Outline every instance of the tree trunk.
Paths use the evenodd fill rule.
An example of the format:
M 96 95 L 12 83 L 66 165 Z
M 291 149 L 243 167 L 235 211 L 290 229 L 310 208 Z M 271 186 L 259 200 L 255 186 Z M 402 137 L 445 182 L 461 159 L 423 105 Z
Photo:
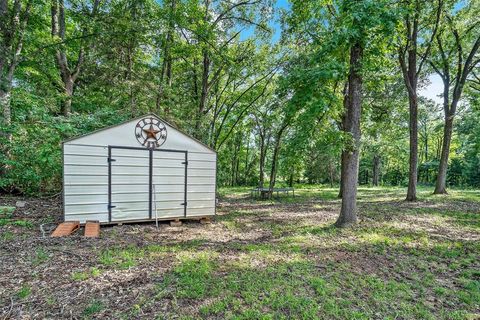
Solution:
M 55 61 L 57 65 L 59 73 L 61 77 L 63 85 L 63 97 L 61 105 L 61 112 L 65 117 L 69 116 L 72 110 L 71 107 L 75 83 L 80 73 L 80 71 L 84 61 L 84 48 L 82 47 L 78 50 L 78 55 L 75 67 L 71 69 L 69 66 L 69 62 L 67 56 L 67 51 L 63 48 L 59 47 L 56 52 L 55 57 Z M 66 39 L 66 26 L 65 7 L 64 0 L 52 0 L 51 7 L 51 33 L 52 37 L 58 37 L 63 41 Z M 95 0 L 90 16 L 92 17 L 96 14 L 96 10 L 100 0 Z
M 269 188 L 270 190 L 269 195 L 271 196 L 273 191 L 272 191 L 275 185 L 276 181 L 277 166 L 278 158 L 281 142 L 281 140 L 283 133 L 288 126 L 288 123 L 284 123 L 277 134 L 272 158 L 272 163 L 270 177 L 270 181 Z
M 339 193 L 337 197 L 341 199 L 342 197 L 343 190 L 344 172 L 345 165 L 344 160 L 343 151 L 341 155 L 340 172 L 340 180 Z M 347 111 L 349 100 L 348 101 L 348 96 L 349 90 L 348 89 L 349 81 L 345 81 L 344 87 L 343 90 L 343 103 L 344 113 Z M 345 130 L 345 123 L 346 119 L 345 118 L 345 114 L 343 114 L 342 119 L 340 126 L 340 130 Z
M 261 134 L 260 137 L 260 150 L 259 169 L 259 188 L 263 188 L 264 186 L 264 171 L 265 165 L 266 153 L 265 136 Z
M 450 149 L 450 145 L 453 131 L 453 123 L 454 117 L 450 116 L 445 118 L 444 129 L 443 142 L 441 151 L 441 155 L 438 173 L 434 194 L 447 194 L 446 187 L 446 182 L 448 163 Z
M 11 93 L 12 85 L 16 68 L 19 62 L 23 47 L 25 30 L 28 24 L 32 1 L 30 0 L 26 3 L 24 11 L 22 12 L 22 1 L 15 1 L 12 8 L 9 10 L 9 1 L 4 0 L 0 0 L 0 37 L 1 41 L 0 46 L 0 106 L 2 109 L 3 121 L 4 125 L 11 126 Z
M 171 0 L 170 7 L 170 14 L 167 34 L 165 40 L 165 44 L 163 54 L 163 61 L 161 71 L 159 84 L 157 93 L 156 104 L 156 108 L 159 112 L 161 108 L 161 103 L 164 96 L 164 91 L 163 86 L 164 78 L 165 74 L 167 78 L 167 86 L 171 88 L 172 80 L 172 65 L 171 50 L 171 45 L 173 41 L 174 18 L 173 16 L 175 12 L 176 4 L 176 0 Z M 165 114 L 168 115 L 170 111 L 167 105 L 164 110 Z
M 441 149 L 442 151 L 441 147 L 443 143 L 443 138 L 441 137 L 437 139 L 436 146 L 436 160 L 439 160 L 441 156 Z
M 374 155 L 373 162 L 373 173 L 372 182 L 373 186 L 377 186 L 379 185 L 380 175 L 380 171 L 381 157 L 378 155 Z
M 417 201 L 416 191 L 418 176 L 418 169 L 417 171 L 418 163 L 418 104 L 416 92 L 416 80 L 415 85 L 413 90 L 415 90 L 415 94 L 409 95 L 409 131 L 410 135 L 409 139 L 410 143 L 409 164 L 409 178 L 407 194 L 406 201 Z M 416 67 L 413 71 L 416 72 Z
M 417 64 L 417 47 L 418 25 L 418 16 L 416 13 L 413 20 L 413 30 L 407 34 L 410 41 L 407 54 L 407 65 L 405 62 L 405 56 L 402 52 L 399 57 L 404 81 L 407 89 L 409 101 L 409 156 L 409 179 L 406 200 L 409 201 L 413 201 L 417 200 L 416 191 L 418 176 L 417 178 L 418 156 L 418 108 L 417 85 L 418 81 Z
M 417 199 L 416 194 L 416 190 L 418 179 L 418 99 L 417 90 L 418 78 L 429 54 L 435 36 L 438 29 L 441 13 L 442 3 L 440 0 L 437 7 L 435 23 L 430 36 L 426 39 L 422 39 L 421 43 L 427 47 L 417 66 L 417 58 L 419 55 L 417 51 L 419 30 L 427 26 L 420 26 L 423 8 L 421 1 L 416 0 L 411 3 L 413 11 L 405 16 L 405 35 L 407 40 L 404 46 L 399 48 L 399 60 L 409 99 L 409 142 L 410 146 L 409 163 L 409 180 L 406 201 L 414 201 Z M 407 63 L 404 59 L 407 52 Z
M 7 130 L 5 133 L 1 132 L 7 142 L 4 145 L 0 144 L 1 146 L 0 150 L 4 155 L 6 159 L 10 159 L 9 144 L 12 138 L 12 135 L 10 131 L 11 122 L 11 110 L 10 97 L 11 93 L 10 90 L 10 86 L 2 84 L 0 84 L 4 88 L 0 87 L 0 107 L 2 108 L 3 120 L 3 126 L 5 126 Z M 9 168 L 6 163 L 2 163 L 0 167 L 0 174 L 4 175 Z
M 333 159 L 329 159 L 329 177 L 330 187 L 333 188 L 334 181 L 335 169 L 334 164 L 332 160 Z
M 270 175 L 270 180 L 269 184 L 270 194 L 271 195 L 276 182 L 277 164 L 279 148 L 280 144 L 278 140 L 275 144 L 275 145 L 272 158 L 272 163 Z
M 244 168 L 244 184 L 247 183 L 248 179 L 249 171 L 249 164 L 248 166 L 249 160 L 249 137 L 247 134 L 246 148 L 246 152 Z
M 361 62 L 363 54 L 363 49 L 360 43 L 356 42 L 352 47 L 350 53 L 350 66 L 348 92 L 348 105 L 345 114 L 345 124 L 344 131 L 350 135 L 353 140 L 351 145 L 347 146 L 342 152 L 342 169 L 343 173 L 342 182 L 342 202 L 340 214 L 335 224 L 339 227 L 345 227 L 357 223 L 357 209 L 356 205 L 359 159 L 360 138 L 361 136 L 360 125 L 362 90 Z
M 235 171 L 235 186 L 238 186 L 239 184 L 239 174 L 240 162 L 240 158 L 237 156 Z
M 425 157 L 424 155 L 425 162 L 428 162 L 428 151 L 429 153 L 428 144 L 428 140 L 429 140 L 427 124 L 425 125 L 424 140 L 424 149 Z
M 9 127 L 10 127 L 12 122 L 11 119 L 11 115 L 10 94 L 11 96 L 10 87 L 7 83 L 7 85 L 3 85 L 3 88 L 0 88 L 0 106 L 3 111 L 3 126 L 5 126 L 7 130 L 6 133 L 2 133 L 5 137 L 6 142 L 0 149 L 0 150 L 4 155 L 6 159 L 10 159 L 9 143 L 12 139 L 12 135 Z M 0 172 L 2 175 L 6 173 L 9 168 L 6 163 L 2 163 L 0 167 Z
M 432 64 L 436 72 L 441 76 L 444 85 L 443 104 L 445 119 L 443 141 L 439 167 L 434 194 L 446 194 L 446 181 L 451 139 L 453 130 L 453 121 L 455 116 L 458 103 L 460 101 L 466 80 L 478 62 L 475 58 L 477 53 L 480 48 L 480 36 L 477 37 L 463 65 L 461 56 L 466 50 L 462 47 L 458 30 L 454 29 L 452 31 L 456 41 L 456 52 L 459 56 L 457 63 L 457 72 L 453 80 L 454 86 L 452 93 L 452 99 L 450 104 L 449 99 L 450 87 L 452 83 L 450 77 L 448 60 L 446 57 L 446 53 L 443 48 L 442 42 L 440 37 L 437 38 L 438 45 L 442 58 L 442 63 L 443 72 L 439 71 L 439 68 Z
M 73 94 L 73 91 L 74 83 L 70 76 L 69 79 L 65 80 L 64 83 L 65 88 L 64 93 L 64 97 L 61 106 L 61 113 L 66 117 L 68 117 L 71 113 L 71 106 Z
M 0 105 L 3 111 L 3 124 L 7 127 L 11 125 L 11 111 L 10 96 L 11 98 L 10 86 L 6 85 L 5 87 L 0 89 Z
M 11 90 L 15 72 L 22 53 L 25 32 L 29 19 L 30 12 L 33 0 L 28 0 L 22 13 L 22 1 L 14 1 L 13 6 L 9 9 L 9 1 L 5 0 L 0 0 L 0 93 L 0 107 L 2 110 L 3 126 L 7 127 L 7 131 L 4 135 L 7 142 L 11 141 L 12 135 L 9 128 L 12 124 L 11 103 Z M 0 150 L 4 155 L 6 159 L 10 159 L 10 153 L 8 144 L 0 146 Z M 7 163 L 2 163 L 0 170 L 0 174 L 5 174 L 8 169 Z
M 196 117 L 195 128 L 198 138 L 202 137 L 201 136 L 199 131 L 200 131 L 203 114 L 206 107 L 206 103 L 208 95 L 208 83 L 210 68 L 210 60 L 208 54 L 209 53 L 204 49 L 203 56 L 202 80 L 200 99 L 199 105 Z

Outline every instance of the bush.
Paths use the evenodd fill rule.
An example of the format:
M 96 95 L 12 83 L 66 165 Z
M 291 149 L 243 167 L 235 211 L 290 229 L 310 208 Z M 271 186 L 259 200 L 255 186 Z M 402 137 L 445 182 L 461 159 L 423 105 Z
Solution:
M 91 132 L 97 129 L 124 121 L 127 117 L 113 110 L 101 110 L 91 115 L 81 115 L 75 114 L 68 118 L 61 116 L 54 116 L 46 114 L 17 114 L 17 119 L 10 128 L 0 128 L 5 132 L 9 132 L 13 135 L 11 141 L 6 140 L 6 135 L 2 136 L 0 143 L 6 152 L 1 152 L 0 161 L 3 165 L 4 171 L 0 178 L 0 188 L 7 192 L 17 192 L 27 194 L 50 193 L 59 192 L 62 187 L 62 141 L 75 136 Z

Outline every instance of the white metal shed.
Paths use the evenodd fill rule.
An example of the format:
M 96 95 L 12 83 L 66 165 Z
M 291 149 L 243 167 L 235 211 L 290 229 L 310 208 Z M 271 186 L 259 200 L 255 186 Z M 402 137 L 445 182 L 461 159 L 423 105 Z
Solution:
M 63 142 L 64 220 L 84 223 L 88 220 L 97 220 L 103 223 L 111 223 L 155 220 L 157 214 L 158 219 L 176 219 L 211 216 L 215 215 L 216 177 L 216 152 L 197 140 L 187 135 L 152 113 L 118 125 L 99 130 L 90 134 Z

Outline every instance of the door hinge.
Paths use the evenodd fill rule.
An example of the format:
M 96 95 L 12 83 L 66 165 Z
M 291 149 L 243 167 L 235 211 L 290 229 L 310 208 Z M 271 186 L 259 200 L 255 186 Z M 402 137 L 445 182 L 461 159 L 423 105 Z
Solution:
M 188 165 L 188 161 L 184 161 L 186 162 L 182 162 L 182 164 Z
M 113 208 L 116 208 L 116 206 L 112 205 L 108 205 L 107 207 L 109 210 Z
M 107 158 L 107 161 L 110 162 L 114 162 L 117 160 L 112 158 Z
M 183 203 L 179 204 L 185 206 L 187 205 L 187 202 L 185 202 Z

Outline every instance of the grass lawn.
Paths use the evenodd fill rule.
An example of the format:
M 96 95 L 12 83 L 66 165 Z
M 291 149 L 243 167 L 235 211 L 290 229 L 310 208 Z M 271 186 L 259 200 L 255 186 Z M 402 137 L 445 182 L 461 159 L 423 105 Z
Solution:
M 42 239 L 38 219 L 29 219 L 27 212 L 36 199 L 27 199 L 27 207 L 19 212 L 9 210 L 0 226 L 0 318 L 63 318 L 72 316 L 78 318 L 151 319 L 461 319 L 480 319 L 480 190 L 451 190 L 449 196 L 433 196 L 430 189 L 419 188 L 419 202 L 411 203 L 404 202 L 405 190 L 400 188 L 359 188 L 359 225 L 348 230 L 331 227 L 339 213 L 340 202 L 336 197 L 338 190 L 320 186 L 310 186 L 295 190 L 295 198 L 285 196 L 269 201 L 251 200 L 247 188 L 220 189 L 221 199 L 215 221 L 210 225 L 188 222 L 179 227 L 171 227 L 164 222 L 157 230 L 153 224 L 126 225 L 102 228 L 102 239 L 84 239 L 80 233 L 65 239 Z M 0 205 L 10 206 L 15 199 L 0 199 Z M 56 221 L 58 217 L 44 217 L 45 221 Z

